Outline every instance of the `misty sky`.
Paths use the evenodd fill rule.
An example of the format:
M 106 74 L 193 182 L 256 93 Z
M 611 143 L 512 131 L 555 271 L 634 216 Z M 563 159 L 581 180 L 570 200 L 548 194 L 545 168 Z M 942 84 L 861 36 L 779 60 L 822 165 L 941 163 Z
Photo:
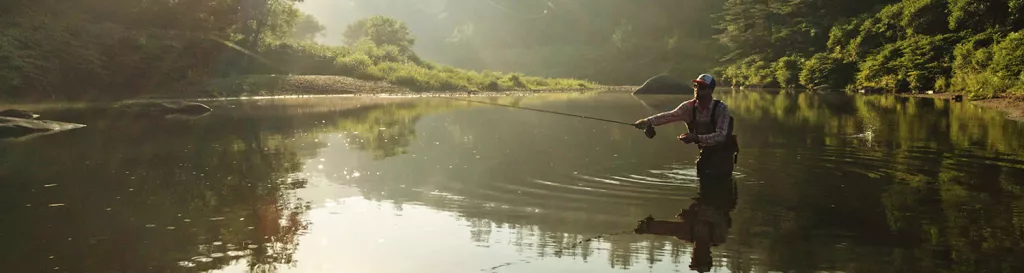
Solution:
M 299 9 L 316 17 L 326 28 L 325 35 L 317 40 L 323 44 L 338 45 L 342 44 L 342 33 L 347 25 L 359 19 L 375 15 L 384 15 L 394 17 L 407 22 L 416 37 L 422 39 L 430 39 L 436 37 L 448 37 L 454 29 L 439 29 L 433 22 L 444 17 L 442 10 L 448 0 L 306 0 L 298 5 Z
M 464 69 L 512 72 L 551 77 L 599 77 L 595 73 L 616 74 L 627 66 L 637 75 L 622 81 L 630 83 L 643 80 L 656 73 L 662 73 L 670 64 L 649 61 L 657 54 L 652 52 L 668 47 L 663 45 L 666 35 L 676 35 L 672 26 L 703 25 L 701 21 L 706 15 L 691 10 L 669 11 L 660 3 L 667 1 L 683 1 L 674 5 L 711 0 L 636 0 L 635 4 L 623 3 L 619 0 L 305 0 L 296 6 L 304 12 L 313 16 L 325 26 L 325 32 L 316 41 L 329 45 L 343 45 L 342 34 L 347 26 L 357 20 L 377 15 L 392 17 L 405 23 L 415 38 L 413 49 L 420 58 L 439 64 L 450 65 Z M 618 29 L 624 27 L 626 39 L 634 39 L 628 44 L 643 44 L 647 48 L 641 49 L 621 50 L 612 40 Z M 692 31 L 681 35 L 693 35 Z

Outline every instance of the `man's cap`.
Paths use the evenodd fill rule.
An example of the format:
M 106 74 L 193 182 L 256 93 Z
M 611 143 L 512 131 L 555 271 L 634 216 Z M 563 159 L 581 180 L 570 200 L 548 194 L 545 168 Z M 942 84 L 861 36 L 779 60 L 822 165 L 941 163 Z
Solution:
M 692 80 L 691 81 L 691 82 L 699 84 L 703 86 L 707 86 L 712 88 L 713 89 L 716 85 L 715 81 L 712 75 L 708 74 L 700 74 L 696 79 Z

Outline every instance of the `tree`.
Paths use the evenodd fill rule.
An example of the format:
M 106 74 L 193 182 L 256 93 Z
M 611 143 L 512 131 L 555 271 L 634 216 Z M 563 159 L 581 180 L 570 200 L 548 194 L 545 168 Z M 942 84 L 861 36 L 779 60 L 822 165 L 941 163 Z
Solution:
M 291 35 L 291 39 L 301 41 L 310 41 L 315 39 L 316 37 L 324 35 L 325 27 L 312 15 L 304 13 L 300 13 L 299 17 L 296 22 Z
M 415 38 L 411 34 L 409 29 L 405 23 L 394 18 L 378 15 L 372 17 L 361 19 L 349 25 L 346 29 L 343 35 L 346 43 L 350 45 L 354 44 L 363 39 L 367 39 L 379 46 L 389 45 L 395 46 L 404 51 L 410 51 L 415 42 Z

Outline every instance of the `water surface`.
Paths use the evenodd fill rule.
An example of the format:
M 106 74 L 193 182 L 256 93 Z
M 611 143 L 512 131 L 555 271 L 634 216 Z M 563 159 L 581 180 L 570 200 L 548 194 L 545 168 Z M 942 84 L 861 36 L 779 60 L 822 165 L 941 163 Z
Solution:
M 86 128 L 17 142 L 0 142 L 0 238 L 9 245 L 0 255 L 0 266 L 7 272 L 691 272 L 710 270 L 714 272 L 1021 272 L 1024 266 L 1024 155 L 1024 125 L 973 105 L 919 98 L 783 92 L 722 90 L 716 96 L 727 102 L 734 116 L 742 150 L 731 193 L 702 190 L 694 173 L 697 150 L 674 139 L 687 129 L 681 123 L 660 127 L 654 140 L 630 126 L 436 98 L 303 98 L 218 101 L 209 103 L 215 112 L 195 119 L 130 116 L 97 108 L 52 109 L 41 112 L 44 118 L 87 124 Z M 688 96 L 633 96 L 619 92 L 474 99 L 629 121 L 674 107 Z M 647 215 L 666 220 L 694 204 L 699 193 L 701 205 L 723 213 L 706 224 L 725 233 L 710 246 L 665 236 L 622 234 L 587 240 L 601 234 L 629 232 Z

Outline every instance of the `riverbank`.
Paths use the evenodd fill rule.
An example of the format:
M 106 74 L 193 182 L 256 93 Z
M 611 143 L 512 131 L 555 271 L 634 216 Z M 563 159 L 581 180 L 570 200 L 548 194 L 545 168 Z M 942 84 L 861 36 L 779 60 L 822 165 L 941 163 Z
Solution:
M 382 80 L 378 81 L 359 79 L 351 77 L 330 75 L 249 75 L 215 80 L 207 84 L 190 88 L 176 92 L 152 94 L 140 97 L 133 100 L 148 99 L 214 99 L 260 97 L 307 96 L 322 96 L 341 95 L 364 96 L 427 96 L 450 95 L 499 95 L 503 96 L 548 93 L 579 92 L 617 90 L 629 90 L 633 87 L 592 85 L 582 87 L 562 88 L 535 88 L 523 87 L 494 91 L 466 89 L 446 90 L 416 90 Z
M 940 93 L 936 94 L 909 94 L 904 96 L 913 97 L 919 97 L 941 99 L 951 99 L 957 95 L 963 95 L 965 101 L 977 105 L 1002 112 L 1004 113 L 1006 118 L 1018 121 L 1024 121 L 1024 94 L 1003 94 L 993 98 L 977 99 L 974 100 L 968 99 L 966 94 L 951 93 Z

